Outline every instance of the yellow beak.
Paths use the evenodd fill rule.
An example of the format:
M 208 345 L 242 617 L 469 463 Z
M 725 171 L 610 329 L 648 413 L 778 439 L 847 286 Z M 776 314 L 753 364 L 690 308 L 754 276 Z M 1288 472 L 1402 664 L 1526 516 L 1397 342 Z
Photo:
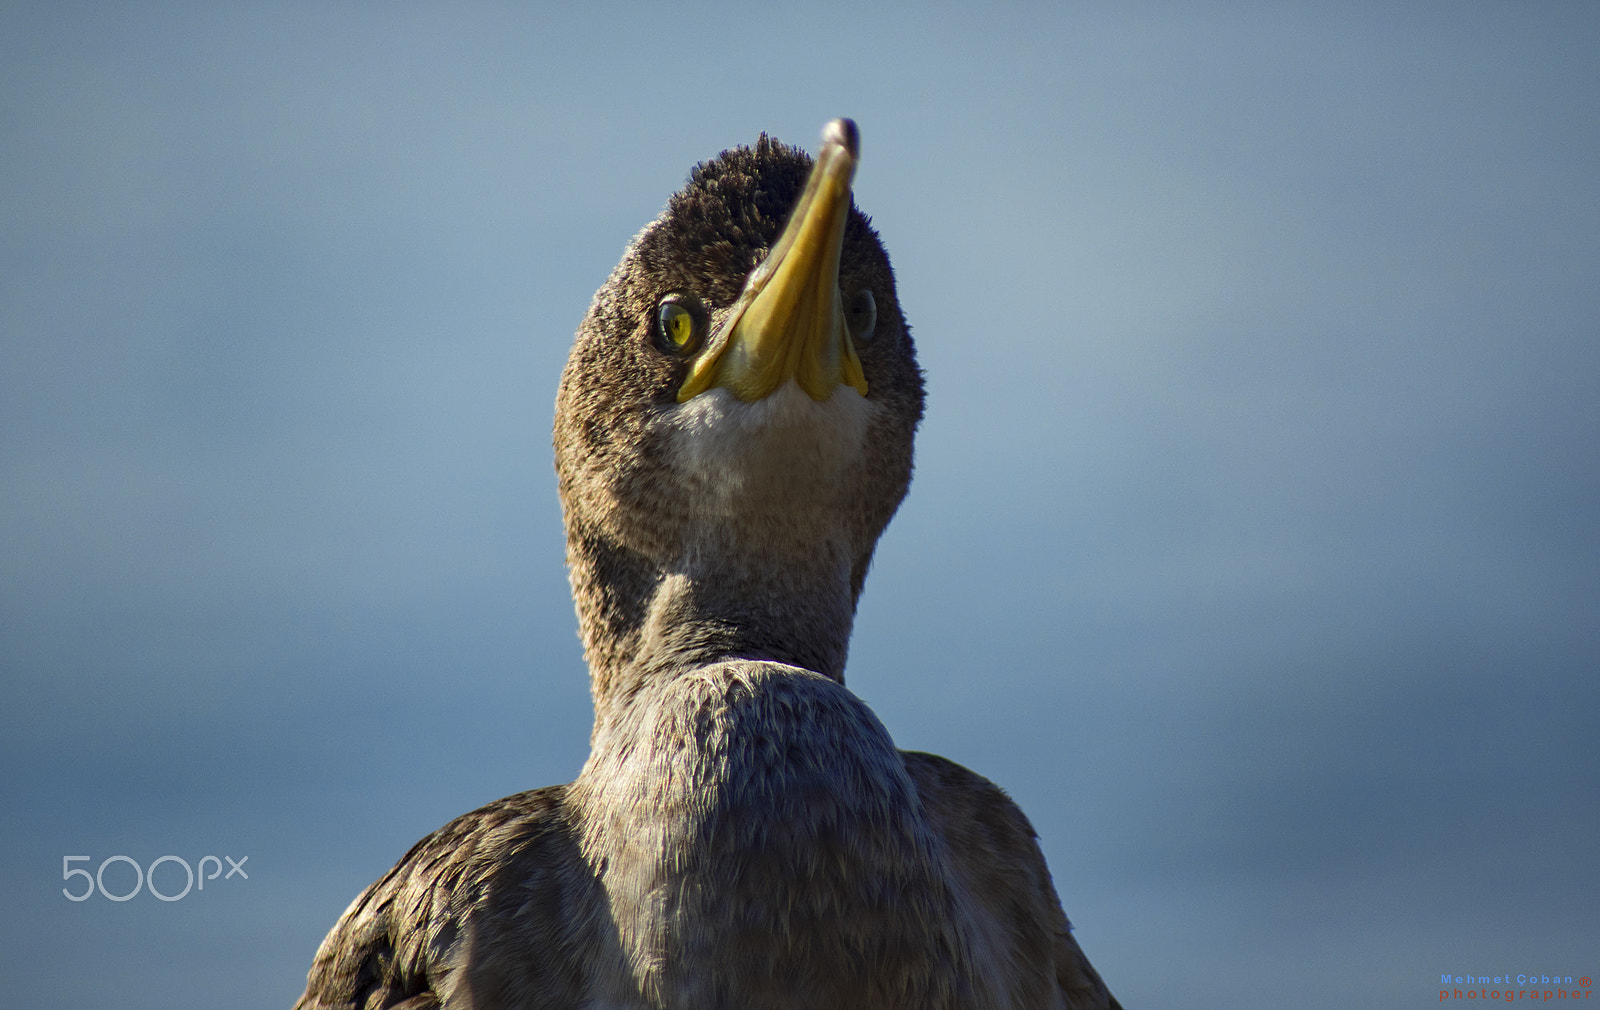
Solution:
M 839 384 L 850 385 L 865 397 L 868 386 L 845 324 L 839 282 L 839 267 L 845 227 L 851 205 L 851 183 L 859 155 L 858 133 L 853 122 L 843 119 L 830 122 L 823 132 L 823 144 L 805 188 L 780 237 L 764 261 L 752 271 L 721 333 L 694 362 L 676 400 L 684 402 L 715 386 L 726 388 L 744 402 L 761 400 L 792 378 L 814 401 L 826 401 Z

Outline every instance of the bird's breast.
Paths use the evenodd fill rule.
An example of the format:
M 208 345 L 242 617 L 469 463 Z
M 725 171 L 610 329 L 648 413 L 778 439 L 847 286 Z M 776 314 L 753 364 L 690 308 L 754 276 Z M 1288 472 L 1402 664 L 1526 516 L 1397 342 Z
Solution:
M 608 897 L 620 974 L 644 1006 L 937 1006 L 971 1001 L 971 952 L 960 895 L 951 886 L 946 854 L 926 822 L 916 791 L 889 736 L 868 708 L 838 683 L 808 671 L 775 663 L 737 660 L 700 668 L 645 691 L 596 736 L 594 753 L 573 789 L 582 811 L 583 848 Z

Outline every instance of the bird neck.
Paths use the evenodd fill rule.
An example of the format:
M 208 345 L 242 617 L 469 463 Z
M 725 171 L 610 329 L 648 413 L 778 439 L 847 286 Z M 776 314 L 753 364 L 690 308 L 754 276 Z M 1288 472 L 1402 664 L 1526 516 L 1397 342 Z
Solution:
M 817 672 L 841 683 L 864 561 L 853 558 L 848 543 L 811 541 L 804 552 L 785 549 L 781 542 L 704 544 L 664 566 L 621 546 L 573 529 L 569 542 L 571 577 L 592 683 L 598 726 L 635 697 L 650 682 L 730 658 L 770 660 Z

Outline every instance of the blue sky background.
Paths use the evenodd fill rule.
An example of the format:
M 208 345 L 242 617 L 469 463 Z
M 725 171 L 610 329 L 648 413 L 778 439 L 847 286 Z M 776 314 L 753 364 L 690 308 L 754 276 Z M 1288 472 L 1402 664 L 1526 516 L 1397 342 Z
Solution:
M 435 826 L 501 794 L 572 779 L 586 755 L 590 707 L 565 579 L 548 433 L 555 386 L 576 323 L 623 247 L 698 162 L 764 131 L 812 149 L 825 119 L 853 115 L 864 133 L 857 196 L 892 252 L 931 390 L 912 493 L 883 543 L 861 607 L 848 676 L 905 747 L 943 752 L 1006 785 L 1036 824 L 1079 939 L 1129 1008 L 1418 1006 L 1436 1001 L 1440 973 L 1592 975 L 1600 965 L 1600 450 L 1600 15 L 1593 4 L 803 6 L 0 4 L 0 877 L 0 976 L 18 1007 L 287 1007 L 322 936 L 354 894 Z M 233 857 L 248 871 L 173 902 L 63 898 L 62 857 Z M 112 863 L 107 889 L 131 887 L 132 869 Z

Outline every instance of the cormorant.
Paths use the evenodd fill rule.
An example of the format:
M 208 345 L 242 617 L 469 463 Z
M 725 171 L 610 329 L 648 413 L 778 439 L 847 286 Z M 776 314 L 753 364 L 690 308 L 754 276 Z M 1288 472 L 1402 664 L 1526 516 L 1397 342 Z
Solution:
M 852 121 L 827 125 L 817 160 L 765 137 L 698 166 L 661 216 L 636 237 L 583 319 L 559 389 L 554 437 L 570 572 L 596 709 L 591 755 L 575 782 L 514 795 L 456 819 L 422 841 L 351 904 L 317 952 L 299 1008 L 741 1008 L 1117 1008 L 1072 936 L 1031 825 L 997 785 L 939 756 L 899 751 L 878 719 L 842 682 L 854 610 L 877 540 L 908 488 L 924 387 L 884 246 L 850 195 L 860 144 Z

